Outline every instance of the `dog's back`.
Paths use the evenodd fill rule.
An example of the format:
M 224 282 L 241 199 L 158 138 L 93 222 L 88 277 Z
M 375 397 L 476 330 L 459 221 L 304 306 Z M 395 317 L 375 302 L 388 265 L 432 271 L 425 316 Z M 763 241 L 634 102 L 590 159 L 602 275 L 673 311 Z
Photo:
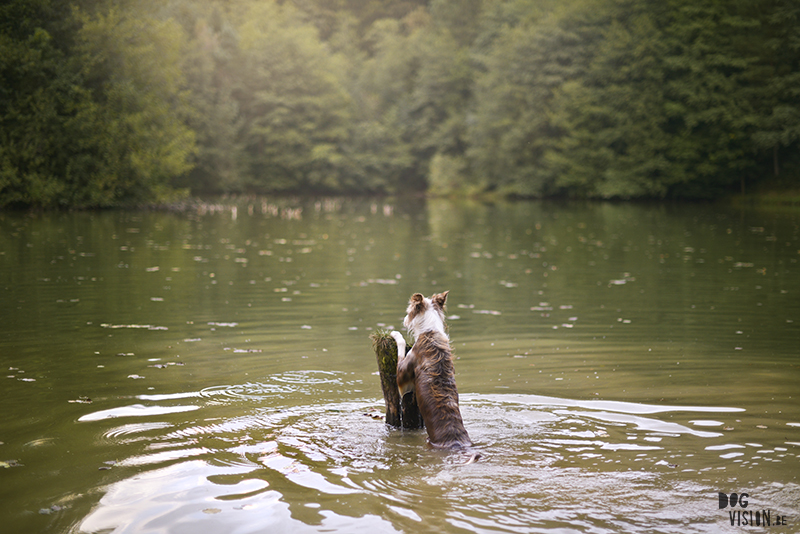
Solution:
M 442 448 L 469 448 L 472 444 L 464 426 L 459 408 L 459 402 L 455 379 L 453 360 L 448 338 L 440 332 L 431 331 L 421 334 L 411 350 L 416 353 L 415 386 L 417 402 L 432 446 Z
M 426 298 L 417 292 L 411 297 L 403 323 L 416 340 L 410 352 L 405 353 L 405 341 L 399 332 L 391 333 L 398 345 L 397 383 L 401 395 L 414 390 L 418 407 L 427 431 L 430 445 L 439 448 L 454 448 L 466 449 L 473 445 L 464 427 L 459 407 L 459 400 L 456 386 L 452 352 L 446 330 L 444 310 L 448 291 Z M 480 455 L 474 455 L 472 459 L 477 459 Z

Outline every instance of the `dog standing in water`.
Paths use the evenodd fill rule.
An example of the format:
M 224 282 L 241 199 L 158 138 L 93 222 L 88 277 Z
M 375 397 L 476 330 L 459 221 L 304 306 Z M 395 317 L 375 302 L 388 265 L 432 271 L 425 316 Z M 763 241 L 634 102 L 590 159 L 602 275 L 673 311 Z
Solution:
M 459 408 L 452 353 L 448 336 L 445 330 L 445 304 L 448 291 L 425 298 L 420 292 L 411 296 L 403 324 L 414 338 L 414 345 L 406 355 L 406 342 L 401 333 L 395 331 L 390 334 L 397 341 L 398 353 L 397 381 L 401 396 L 413 391 L 427 432 L 430 445 L 436 448 L 453 449 L 468 449 L 472 443 L 464 426 Z M 479 455 L 474 455 L 469 461 L 475 461 Z

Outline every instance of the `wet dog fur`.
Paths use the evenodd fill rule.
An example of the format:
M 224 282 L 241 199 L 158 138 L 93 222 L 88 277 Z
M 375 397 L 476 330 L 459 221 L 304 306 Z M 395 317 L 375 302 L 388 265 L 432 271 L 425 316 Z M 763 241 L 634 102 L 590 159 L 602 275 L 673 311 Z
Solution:
M 411 350 L 406 355 L 406 344 L 401 332 L 391 332 L 398 345 L 398 358 L 397 381 L 401 396 L 413 391 L 432 447 L 450 449 L 468 449 L 472 443 L 464 426 L 459 407 L 459 402 L 455 379 L 452 350 L 446 330 L 444 310 L 448 291 L 427 298 L 418 292 L 411 296 L 403 324 L 412 335 L 415 341 Z

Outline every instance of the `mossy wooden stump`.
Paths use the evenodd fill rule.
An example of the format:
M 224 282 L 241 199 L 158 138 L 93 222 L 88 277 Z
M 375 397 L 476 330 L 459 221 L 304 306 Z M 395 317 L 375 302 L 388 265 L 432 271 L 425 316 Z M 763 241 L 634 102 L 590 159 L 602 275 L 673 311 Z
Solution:
M 388 331 L 379 330 L 370 335 L 377 360 L 383 394 L 386 407 L 386 414 L 385 419 L 386 423 L 397 428 L 414 429 L 423 427 L 423 422 L 416 401 L 414 393 L 410 393 L 401 398 L 399 392 L 397 384 L 397 365 L 398 359 L 397 344 Z

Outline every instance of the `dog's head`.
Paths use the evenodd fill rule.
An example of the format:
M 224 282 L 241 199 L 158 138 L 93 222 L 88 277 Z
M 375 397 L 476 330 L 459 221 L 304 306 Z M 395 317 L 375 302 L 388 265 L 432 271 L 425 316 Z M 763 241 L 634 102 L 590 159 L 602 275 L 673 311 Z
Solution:
M 445 308 L 446 300 L 449 290 L 439 294 L 435 294 L 428 298 L 419 293 L 415 293 L 411 298 L 407 309 L 403 324 L 415 339 L 424 332 L 435 331 L 445 334 Z

